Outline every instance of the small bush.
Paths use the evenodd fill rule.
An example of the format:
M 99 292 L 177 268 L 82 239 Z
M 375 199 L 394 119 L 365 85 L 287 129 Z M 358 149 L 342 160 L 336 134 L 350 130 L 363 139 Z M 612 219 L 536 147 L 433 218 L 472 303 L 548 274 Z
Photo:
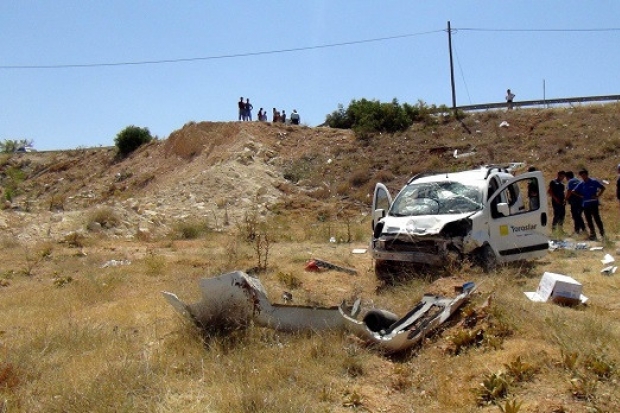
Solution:
M 115 139 L 115 143 L 121 156 L 127 156 L 143 144 L 151 142 L 153 138 L 148 128 L 141 128 L 133 125 L 127 127 L 117 134 Z
M 89 228 L 91 223 L 97 223 L 103 228 L 108 229 L 116 227 L 119 224 L 120 220 L 116 214 L 113 209 L 107 207 L 103 207 L 95 210 L 89 215 L 88 224 Z
M 181 222 L 177 222 L 174 229 L 175 237 L 179 239 L 189 240 L 198 238 L 204 234 L 209 230 L 207 221 L 199 222 L 201 221 L 183 221 Z

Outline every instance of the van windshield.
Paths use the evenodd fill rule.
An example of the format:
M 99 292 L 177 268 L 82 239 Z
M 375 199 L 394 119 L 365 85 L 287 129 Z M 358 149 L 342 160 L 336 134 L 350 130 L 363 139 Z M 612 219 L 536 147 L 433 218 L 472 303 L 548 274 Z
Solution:
M 394 201 L 390 210 L 390 215 L 395 216 L 445 215 L 450 214 L 456 214 L 470 212 L 474 212 L 482 209 L 482 194 L 480 189 L 474 186 L 465 185 L 459 182 L 445 181 L 440 182 L 422 183 L 413 183 L 405 187 L 398 195 Z

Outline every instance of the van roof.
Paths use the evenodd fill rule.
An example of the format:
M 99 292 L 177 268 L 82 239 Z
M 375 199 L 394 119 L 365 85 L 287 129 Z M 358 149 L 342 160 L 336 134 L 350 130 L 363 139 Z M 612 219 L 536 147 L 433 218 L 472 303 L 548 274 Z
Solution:
M 454 181 L 472 185 L 479 185 L 486 182 L 488 178 L 491 174 L 497 174 L 502 181 L 514 177 L 504 169 L 493 166 L 482 166 L 479 168 L 465 171 L 430 174 L 424 174 L 418 178 L 414 178 L 408 182 L 411 183 L 423 183 L 447 181 Z

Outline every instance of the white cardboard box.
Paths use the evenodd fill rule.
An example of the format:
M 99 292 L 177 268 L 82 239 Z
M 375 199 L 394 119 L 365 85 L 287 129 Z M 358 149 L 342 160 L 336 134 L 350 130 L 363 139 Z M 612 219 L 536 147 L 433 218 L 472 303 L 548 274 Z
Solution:
M 570 277 L 565 275 L 549 272 L 545 272 L 538 286 L 537 291 L 533 292 L 525 292 L 525 295 L 531 300 L 537 302 L 546 302 L 550 300 L 559 304 L 572 305 L 584 303 L 589 299 L 582 294 L 582 284 Z

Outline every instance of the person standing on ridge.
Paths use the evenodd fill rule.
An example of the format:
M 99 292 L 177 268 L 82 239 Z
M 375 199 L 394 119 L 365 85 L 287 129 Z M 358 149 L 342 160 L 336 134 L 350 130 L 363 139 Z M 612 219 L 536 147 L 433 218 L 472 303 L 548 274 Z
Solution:
M 300 116 L 295 108 L 290 116 L 291 123 L 295 125 L 299 125 L 300 121 Z
M 238 103 L 238 119 L 239 121 L 244 120 L 245 112 L 245 104 L 243 101 L 243 97 L 240 97 L 240 99 Z
M 511 92 L 511 89 L 508 89 L 507 92 L 506 96 L 507 106 L 508 110 L 513 109 L 513 101 L 516 95 Z
M 253 107 L 250 102 L 249 98 L 246 98 L 245 109 L 245 120 L 251 121 L 252 119 L 252 111 Z

